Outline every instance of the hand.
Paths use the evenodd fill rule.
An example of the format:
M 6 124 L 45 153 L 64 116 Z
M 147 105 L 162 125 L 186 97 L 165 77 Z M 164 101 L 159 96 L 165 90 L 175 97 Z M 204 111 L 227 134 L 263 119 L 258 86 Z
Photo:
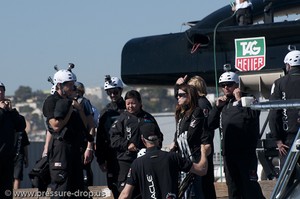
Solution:
M 282 144 L 284 143 L 280 140 L 276 142 L 277 144 L 277 145 L 279 152 L 280 156 L 282 156 L 287 155 L 288 151 L 287 153 L 287 149 L 289 149 L 289 146 L 288 146 L 284 144 Z
M 236 88 L 235 90 L 234 88 L 233 94 L 236 100 L 236 101 L 240 101 L 241 99 L 241 92 L 240 88 Z
M 134 152 L 138 151 L 136 147 L 133 143 L 130 143 L 128 147 L 128 151 Z
M 221 107 L 225 105 L 227 100 L 227 96 L 225 95 L 220 97 L 219 97 L 216 102 L 216 106 L 219 107 Z
M 42 153 L 42 157 L 46 157 L 48 154 L 48 147 L 47 143 L 44 147 L 44 149 Z
M 91 162 L 93 158 L 93 150 L 91 150 L 87 148 L 85 151 L 84 156 L 84 164 L 87 164 Z
M 0 108 L 7 110 L 11 110 L 12 108 L 11 101 L 6 99 L 2 100 L 0 102 Z
M 170 151 L 174 151 L 173 150 L 175 151 L 176 150 L 176 146 L 175 142 L 172 142 L 169 146 Z
M 72 106 L 77 110 L 79 111 L 83 109 L 82 108 L 81 104 L 80 104 L 75 100 L 72 101 Z
M 180 85 L 186 82 L 187 78 L 187 75 L 183 76 L 185 77 L 181 77 L 177 79 L 176 84 L 179 85 Z

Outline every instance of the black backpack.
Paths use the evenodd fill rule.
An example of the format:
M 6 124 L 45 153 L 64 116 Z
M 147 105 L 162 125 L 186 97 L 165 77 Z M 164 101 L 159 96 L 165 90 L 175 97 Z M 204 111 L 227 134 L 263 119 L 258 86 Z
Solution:
M 46 156 L 38 160 L 33 168 L 29 173 L 29 177 L 31 180 L 33 189 L 34 188 L 38 188 L 39 191 L 46 191 L 48 186 L 49 185 L 51 181 L 49 167 L 48 157 Z

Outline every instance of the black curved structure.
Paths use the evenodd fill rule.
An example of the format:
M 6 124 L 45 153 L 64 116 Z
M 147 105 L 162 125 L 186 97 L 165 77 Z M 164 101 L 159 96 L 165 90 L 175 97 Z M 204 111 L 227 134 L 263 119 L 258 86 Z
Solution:
M 230 5 L 224 7 L 212 13 L 199 21 L 190 23 L 194 25 L 184 32 L 175 33 L 135 38 L 128 41 L 123 48 L 122 52 L 121 67 L 121 77 L 125 84 L 132 85 L 173 85 L 177 78 L 186 74 L 190 76 L 197 74 L 202 76 L 206 81 L 209 87 L 215 85 L 215 62 L 218 76 L 223 72 L 223 65 L 228 63 L 233 66 L 235 61 L 235 56 L 234 39 L 238 38 L 257 37 L 265 36 L 266 42 L 266 66 L 259 72 L 283 68 L 283 58 L 288 51 L 286 47 L 290 44 L 300 47 L 300 20 L 274 22 L 274 15 L 280 15 L 300 13 L 300 0 L 252 0 L 253 8 L 254 24 L 246 26 L 238 26 L 235 21 Z M 195 51 L 196 44 L 200 45 Z M 191 53 L 194 48 L 195 52 Z

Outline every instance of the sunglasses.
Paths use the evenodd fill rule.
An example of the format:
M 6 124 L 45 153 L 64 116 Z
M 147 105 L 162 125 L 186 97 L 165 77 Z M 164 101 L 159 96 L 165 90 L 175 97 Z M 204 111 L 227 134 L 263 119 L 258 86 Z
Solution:
M 227 87 L 231 87 L 236 83 L 233 82 L 229 82 L 231 83 L 223 83 L 219 85 L 223 88 L 225 88 L 227 85 Z
M 181 98 L 182 97 L 186 97 L 186 93 L 179 93 L 178 92 L 177 97 Z
M 113 95 L 111 94 L 118 95 L 119 94 L 119 90 L 117 89 L 109 89 L 111 90 L 107 90 L 107 95 Z

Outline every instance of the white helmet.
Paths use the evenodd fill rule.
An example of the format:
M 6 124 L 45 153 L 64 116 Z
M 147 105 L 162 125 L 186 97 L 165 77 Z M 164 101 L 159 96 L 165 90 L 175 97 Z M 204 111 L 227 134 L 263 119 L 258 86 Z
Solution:
M 239 82 L 239 77 L 237 73 L 232 72 L 228 71 L 229 72 L 225 72 L 220 76 L 219 81 L 219 83 L 228 82 L 234 82 L 238 84 Z
M 50 94 L 53 95 L 55 93 L 56 89 L 56 85 L 54 85 L 51 87 Z
M 300 51 L 298 50 L 294 50 L 290 52 L 285 56 L 284 61 L 285 64 L 289 64 L 291 66 L 300 66 Z
M 121 89 L 123 88 L 123 84 L 121 80 L 119 78 L 115 77 L 110 77 L 108 74 L 105 79 L 104 88 L 106 90 L 114 88 L 121 88 Z
M 72 72 L 68 70 L 61 70 L 57 71 L 54 75 L 54 79 L 53 77 L 54 83 L 54 85 L 57 85 L 59 83 L 63 83 L 69 81 L 75 81 L 77 80 L 76 75 Z

